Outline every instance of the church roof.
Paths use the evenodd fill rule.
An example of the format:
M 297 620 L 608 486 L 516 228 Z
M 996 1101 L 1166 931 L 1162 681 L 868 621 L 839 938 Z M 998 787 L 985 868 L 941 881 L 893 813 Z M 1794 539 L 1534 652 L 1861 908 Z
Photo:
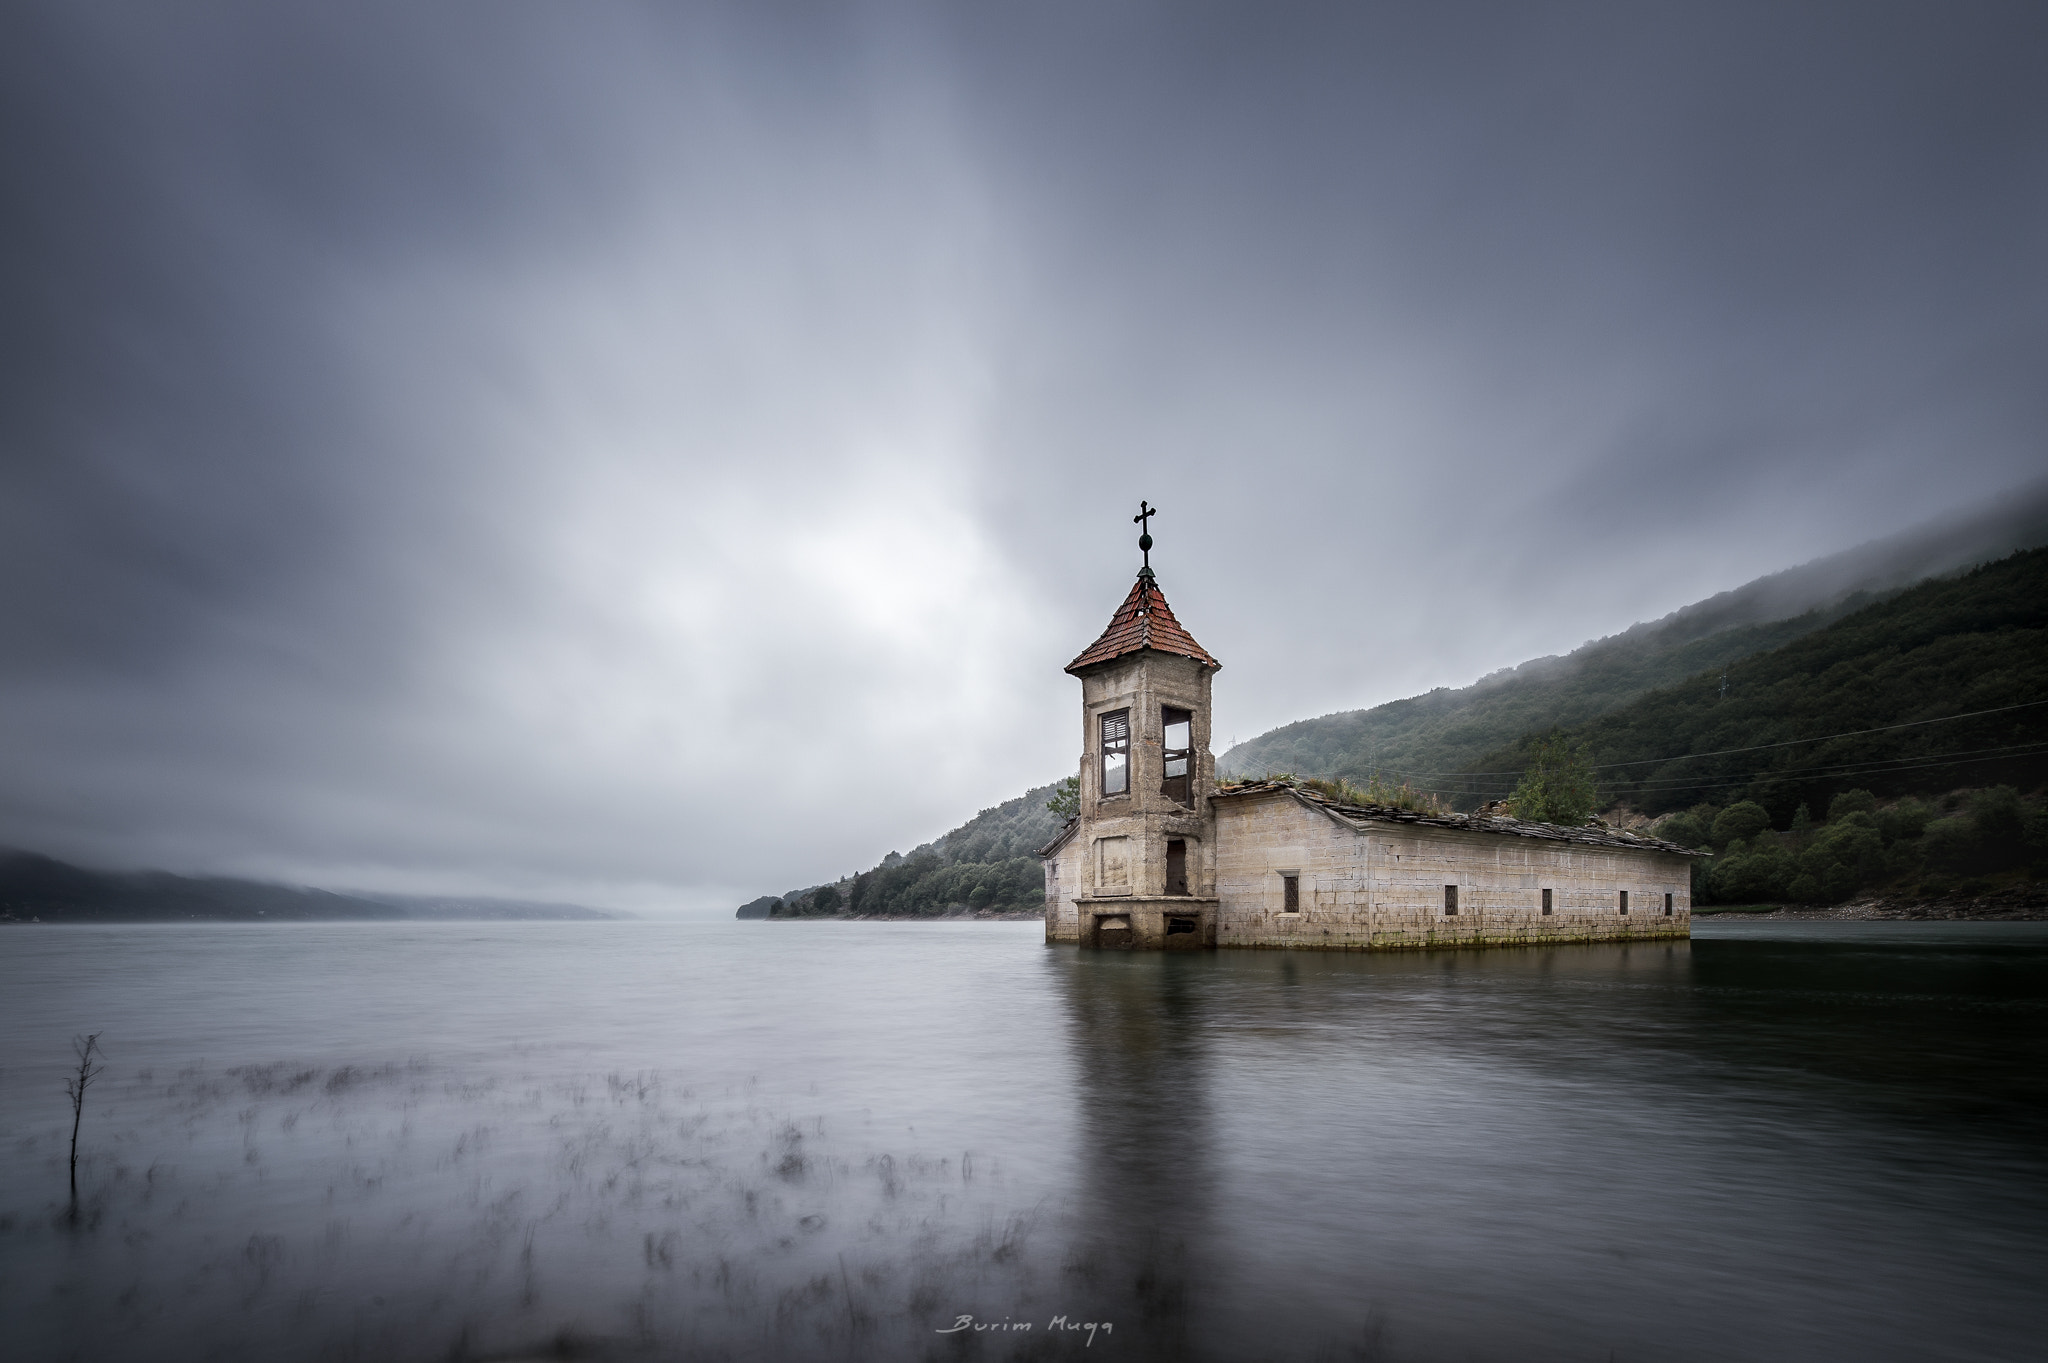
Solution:
M 1502 815 L 1422 812 L 1381 805 L 1349 805 L 1282 781 L 1257 781 L 1214 791 L 1211 800 L 1263 794 L 1283 793 L 1326 814 L 1341 825 L 1363 834 L 1374 823 L 1409 823 L 1466 831 L 1527 837 L 1588 845 L 1653 851 L 1695 858 L 1702 853 L 1669 841 L 1635 833 L 1594 820 L 1579 826 L 1565 826 L 1518 819 Z
M 1101 636 L 1064 669 L 1071 673 L 1149 648 L 1191 658 L 1212 669 L 1222 665 L 1191 636 L 1174 616 L 1149 569 L 1141 571 L 1124 603 L 1119 607 Z

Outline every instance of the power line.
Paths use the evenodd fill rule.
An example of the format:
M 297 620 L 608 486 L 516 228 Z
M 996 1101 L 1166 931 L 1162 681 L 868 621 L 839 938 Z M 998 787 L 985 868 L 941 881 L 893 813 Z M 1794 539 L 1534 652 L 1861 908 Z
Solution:
M 1721 789 L 1774 781 L 1793 782 L 1970 764 L 2038 754 L 2048 750 L 2048 740 L 2029 743 L 1911 757 L 1761 771 L 1712 779 L 1691 780 L 1682 778 L 1636 782 L 1630 788 L 1642 791 L 1665 789 Z M 1438 795 L 1486 795 L 1507 793 L 1511 787 L 1473 784 L 1449 790 L 1440 786 L 1421 786 L 1419 790 Z
M 1934 718 L 1829 735 L 1685 755 L 1679 757 L 1641 760 L 1600 765 L 1596 770 L 1627 766 L 1646 765 L 1763 750 L 1853 736 L 1859 736 L 2005 712 L 2048 704 L 2048 700 L 2038 700 L 1961 714 Z
M 1690 754 L 1595 765 L 1592 770 L 1605 770 L 1638 765 L 1650 765 L 1764 750 L 1853 736 L 1859 736 L 1994 714 L 2020 709 L 2048 705 L 2048 698 L 1960 714 L 1820 736 Z M 1437 771 L 1413 774 L 1416 780 L 1422 777 L 1500 776 L 1520 777 L 1522 770 L 1504 771 Z

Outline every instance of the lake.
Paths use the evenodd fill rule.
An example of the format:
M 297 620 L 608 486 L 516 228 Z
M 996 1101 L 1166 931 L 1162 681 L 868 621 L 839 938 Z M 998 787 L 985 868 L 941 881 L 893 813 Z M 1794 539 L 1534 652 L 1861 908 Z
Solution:
M 1297 953 L 1093 954 L 1044 946 L 1036 923 L 614 923 L 17 927 L 0 935 L 0 1331 L 8 1358 L 97 1360 L 650 1358 L 2007 1359 L 2041 1355 L 2048 1258 L 2048 925 L 1705 923 L 1689 942 L 1369 956 Z M 66 1213 L 70 1036 L 100 1030 L 110 1066 L 86 1098 L 77 1220 Z

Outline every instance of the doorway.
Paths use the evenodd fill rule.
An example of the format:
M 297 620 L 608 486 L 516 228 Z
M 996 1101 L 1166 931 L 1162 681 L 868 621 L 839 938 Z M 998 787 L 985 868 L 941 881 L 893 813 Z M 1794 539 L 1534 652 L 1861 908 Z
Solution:
M 1166 895 L 1183 896 L 1190 894 L 1187 876 L 1187 845 L 1184 839 L 1172 839 L 1167 842 Z

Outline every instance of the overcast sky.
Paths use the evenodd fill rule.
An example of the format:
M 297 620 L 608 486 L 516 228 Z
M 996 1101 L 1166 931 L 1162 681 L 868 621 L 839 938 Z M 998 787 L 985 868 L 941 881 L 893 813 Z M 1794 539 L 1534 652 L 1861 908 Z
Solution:
M 1100 631 L 1136 569 L 1135 503 L 1157 503 L 1155 566 L 1180 618 L 1217 657 L 1217 746 L 1296 718 L 1377 703 L 1573 646 L 1768 572 L 1995 497 L 2048 467 L 2048 8 L 2038 4 L 1444 4 L 455 5 L 61 4 L 0 10 L 0 842 L 98 864 L 267 875 L 326 885 L 527 895 L 688 913 L 856 870 L 1074 766 L 1079 687 L 1059 669 Z

